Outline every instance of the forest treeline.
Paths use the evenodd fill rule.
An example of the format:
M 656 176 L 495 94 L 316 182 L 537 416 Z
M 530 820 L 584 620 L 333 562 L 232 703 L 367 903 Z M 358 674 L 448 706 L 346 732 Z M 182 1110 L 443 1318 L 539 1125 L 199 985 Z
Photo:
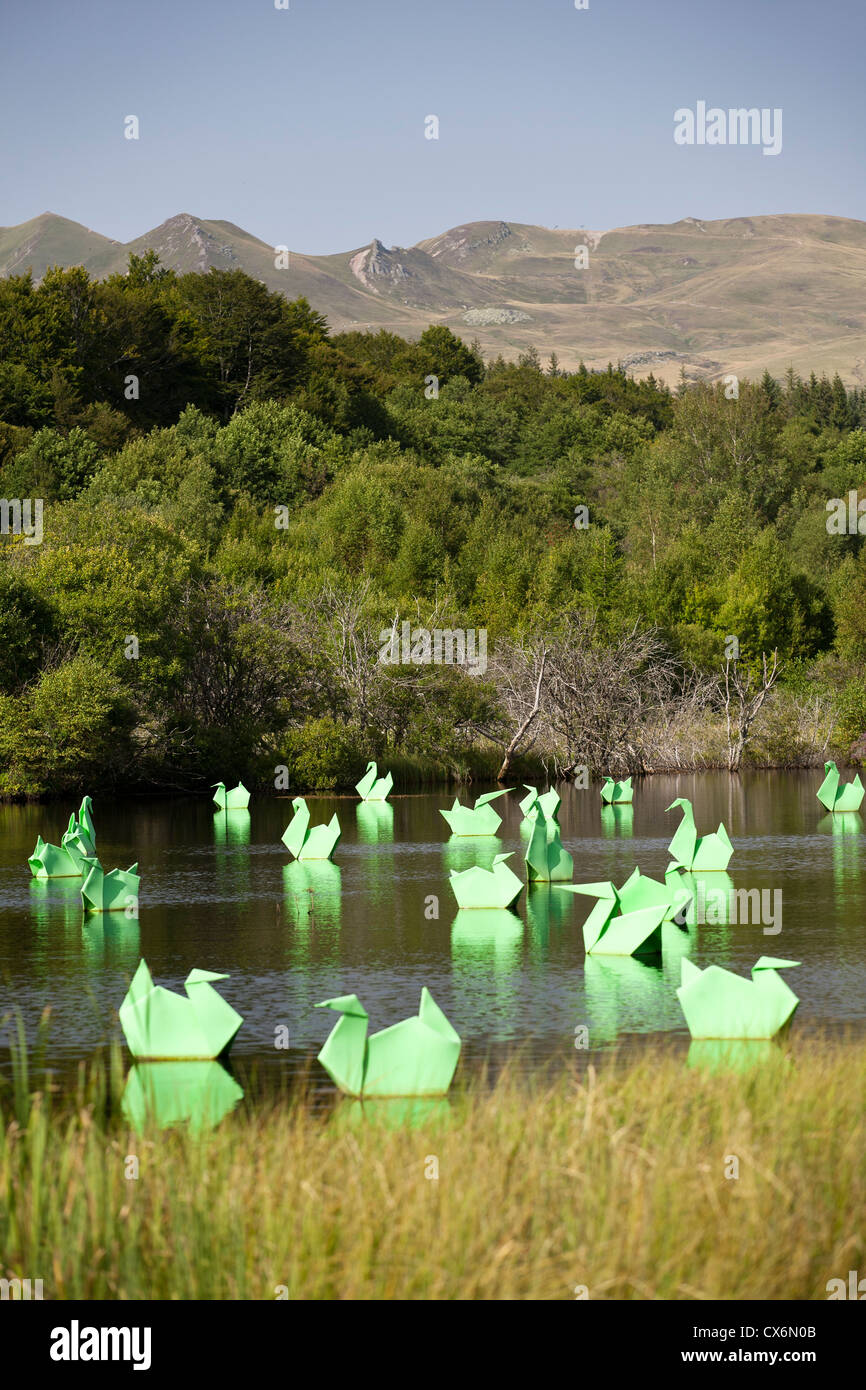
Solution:
M 517 763 L 553 773 L 731 764 L 734 743 L 745 761 L 790 765 L 863 754 L 866 731 L 866 546 L 857 526 L 859 497 L 866 514 L 866 391 L 847 390 L 839 377 L 739 382 L 739 389 L 684 381 L 676 391 L 618 370 L 565 372 L 531 350 L 515 362 L 488 360 L 441 325 L 410 342 L 386 331 L 334 333 L 303 298 L 291 303 L 238 270 L 176 276 L 151 253 L 130 259 L 128 274 L 97 283 L 82 268 L 51 269 L 37 286 L 27 274 L 0 280 L 0 499 L 44 499 L 41 544 L 7 525 L 0 539 L 0 795 L 42 795 L 103 786 L 196 790 L 219 778 L 304 788 L 352 785 L 369 756 L 392 762 L 404 779 L 487 775 Z M 404 620 L 425 628 L 487 629 L 489 658 L 483 677 L 450 665 L 380 663 L 380 631 Z M 852 525 L 828 527 L 830 500 L 845 499 Z

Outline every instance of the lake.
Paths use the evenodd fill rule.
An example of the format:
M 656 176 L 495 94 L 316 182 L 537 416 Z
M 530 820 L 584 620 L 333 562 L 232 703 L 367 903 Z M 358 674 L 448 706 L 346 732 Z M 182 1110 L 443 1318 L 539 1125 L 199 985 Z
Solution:
M 388 805 L 360 804 L 354 796 L 309 796 L 313 825 L 339 814 L 343 834 L 332 865 L 294 864 L 279 838 L 292 815 L 290 797 L 253 795 L 249 813 L 217 813 L 205 799 L 94 799 L 97 852 L 105 868 L 141 864 L 139 921 L 117 913 L 83 917 L 77 880 L 34 881 L 26 864 L 38 834 L 58 844 L 76 802 L 0 807 L 0 1016 L 17 1005 L 32 1040 L 42 1009 L 52 1008 L 46 1064 L 61 1075 L 120 1035 L 116 1012 L 141 955 L 158 983 L 177 989 L 194 966 L 229 974 L 217 987 L 245 1018 L 232 1050 L 234 1070 L 285 1079 L 308 1067 L 337 1017 L 315 1003 L 350 991 L 361 998 L 373 1032 L 417 1012 L 421 986 L 426 985 L 464 1039 L 464 1064 L 501 1060 L 517 1047 L 520 1066 L 574 1051 L 576 1029 L 584 1028 L 588 1050 L 643 1046 L 652 1035 L 687 1049 L 688 1036 L 675 992 L 684 952 L 700 966 L 714 963 L 745 973 L 762 953 L 803 963 L 783 976 L 801 999 L 792 1029 L 861 1031 L 866 1020 L 866 891 L 863 817 L 826 814 L 816 798 L 821 771 L 657 776 L 636 783 L 633 807 L 601 808 L 598 783 L 586 790 L 560 785 L 563 843 L 575 858 L 574 882 L 612 879 L 619 887 L 634 867 L 662 879 L 679 813 L 664 810 L 679 795 L 692 799 L 699 834 L 725 823 L 735 846 L 728 877 L 708 875 L 706 919 L 685 931 L 666 923 L 661 963 L 584 956 L 581 926 L 595 901 L 541 885 L 522 892 L 515 915 L 457 911 L 447 874 L 513 849 L 512 867 L 523 878 L 520 790 L 493 803 L 504 819 L 497 839 L 454 840 L 438 810 L 451 805 L 453 792 L 393 795 Z M 713 877 L 722 885 L 781 893 L 781 930 L 767 933 L 760 921 L 737 925 L 713 901 Z M 0 1046 L 0 1069 L 9 1069 L 8 1038 Z M 471 801 L 486 787 L 474 786 L 460 798 Z M 274 1045 L 288 1027 L 289 1048 Z

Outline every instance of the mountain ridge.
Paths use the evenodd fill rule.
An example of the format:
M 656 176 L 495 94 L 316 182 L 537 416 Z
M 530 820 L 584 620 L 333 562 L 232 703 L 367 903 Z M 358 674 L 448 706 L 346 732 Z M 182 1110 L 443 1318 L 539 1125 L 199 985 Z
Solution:
M 125 271 L 129 254 L 154 248 L 163 264 L 179 272 L 240 269 L 291 299 L 304 294 L 335 331 L 384 329 L 414 338 L 430 323 L 444 323 L 462 336 L 477 338 L 485 354 L 514 357 L 534 346 L 544 356 L 554 351 L 564 369 L 623 361 L 639 376 L 651 370 L 663 380 L 675 381 L 683 369 L 689 377 L 754 376 L 767 368 L 779 377 L 789 365 L 803 373 L 839 372 L 847 385 L 866 384 L 866 222 L 818 214 L 772 214 L 712 220 L 689 216 L 667 224 L 646 223 L 606 230 L 550 228 L 497 218 L 464 223 L 408 247 L 388 246 L 378 238 L 345 252 L 320 255 L 290 251 L 288 269 L 277 268 L 275 248 L 234 222 L 179 213 L 125 244 L 72 220 L 47 212 L 16 226 L 0 228 L 0 276 L 30 271 L 38 281 L 50 265 L 83 265 L 96 279 Z

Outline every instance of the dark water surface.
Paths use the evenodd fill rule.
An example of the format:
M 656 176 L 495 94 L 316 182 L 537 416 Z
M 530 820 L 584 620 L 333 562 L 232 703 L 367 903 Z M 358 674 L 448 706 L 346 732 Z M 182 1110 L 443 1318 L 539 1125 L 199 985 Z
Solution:
M 498 839 L 451 840 L 438 808 L 450 806 L 454 794 L 394 795 L 387 806 L 363 805 L 348 797 L 308 797 L 313 825 L 338 812 L 343 832 L 333 865 L 293 864 L 279 839 L 291 815 L 290 798 L 253 797 L 249 813 L 220 814 L 202 800 L 95 800 L 97 852 L 106 869 L 139 861 L 142 882 L 138 922 L 116 913 L 84 918 L 77 880 L 33 881 L 26 862 L 38 835 L 58 844 L 74 803 L 0 807 L 0 1017 L 17 1005 L 32 1039 L 43 1007 L 52 1008 L 46 1063 L 61 1074 L 120 1035 L 116 1012 L 141 955 L 158 983 L 178 989 L 193 966 L 230 974 L 218 988 L 245 1018 L 232 1050 L 235 1068 L 284 1077 L 309 1064 L 337 1017 L 312 1006 L 332 996 L 355 992 L 369 1012 L 371 1032 L 415 1013 L 425 984 L 463 1037 L 465 1060 L 494 1059 L 519 1044 L 522 1058 L 533 1063 L 561 1052 L 572 1057 L 576 1027 L 586 1026 L 591 1050 L 619 1043 L 638 1048 L 651 1033 L 685 1046 L 687 1034 L 676 995 L 682 955 L 746 972 L 762 953 L 803 962 L 785 977 L 802 1000 L 792 1028 L 861 1027 L 866 1023 L 866 897 L 864 821 L 860 815 L 829 816 L 814 797 L 822 774 L 752 773 L 655 777 L 637 784 L 633 808 L 602 809 L 597 784 L 586 791 L 561 786 L 563 842 L 575 858 L 574 882 L 612 879 L 619 887 L 634 867 L 661 879 L 679 813 L 664 810 L 679 795 L 692 799 L 699 834 L 715 829 L 723 819 L 735 845 L 729 873 L 734 888 L 782 890 L 781 932 L 711 920 L 684 931 L 666 923 L 661 964 L 585 956 L 580 927 L 595 901 L 541 885 L 524 891 L 513 914 L 457 911 L 447 870 L 491 863 L 495 852 L 516 850 L 511 866 L 524 878 L 519 795 L 495 802 L 503 820 Z M 289 1027 L 289 1050 L 274 1047 L 280 1025 Z M 8 1071 L 7 1033 L 0 1040 L 0 1070 Z M 438 899 L 438 919 L 429 917 L 431 895 Z

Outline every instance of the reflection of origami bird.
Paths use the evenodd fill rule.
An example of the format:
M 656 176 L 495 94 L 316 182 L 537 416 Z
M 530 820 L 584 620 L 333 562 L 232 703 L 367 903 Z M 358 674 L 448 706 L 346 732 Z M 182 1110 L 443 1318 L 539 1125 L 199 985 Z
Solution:
M 576 885 L 564 885 L 566 891 L 598 898 L 597 903 L 582 927 L 586 954 L 635 955 L 653 955 L 661 952 L 661 924 L 669 913 L 676 910 L 673 894 L 661 885 L 641 877 L 637 870 L 619 891 L 610 881 Z
M 787 1025 L 799 1002 L 797 996 L 777 973 L 779 969 L 797 967 L 798 962 L 762 956 L 752 968 L 750 981 L 714 965 L 702 971 L 684 956 L 681 963 L 681 986 L 676 991 L 692 1037 L 704 1039 L 771 1039 Z
M 456 797 L 451 810 L 439 810 L 450 827 L 452 834 L 460 836 L 485 835 L 494 835 L 501 823 L 501 818 L 489 803 L 511 790 L 509 787 L 478 796 L 473 807 L 463 806 Z
M 828 811 L 836 812 L 858 811 L 866 791 L 858 773 L 852 783 L 840 784 L 840 775 L 835 762 L 829 761 L 824 764 L 826 776 L 817 792 L 818 799 Z
M 295 814 L 282 836 L 283 842 L 296 859 L 329 859 L 333 853 L 341 836 L 341 830 L 337 814 L 333 814 L 330 822 L 310 828 L 310 812 L 303 797 L 294 798 L 292 803 Z
M 162 1129 L 187 1122 L 191 1133 L 201 1133 L 214 1127 L 243 1097 L 243 1090 L 220 1062 L 213 1060 L 162 1060 L 153 1062 L 137 1062 L 131 1067 L 121 1099 L 121 1109 L 132 1127 L 141 1134 L 151 1127 Z
M 332 1009 L 342 1015 L 318 1055 L 318 1059 L 339 1088 L 352 1096 L 406 1096 L 442 1094 L 448 1090 L 458 1061 L 461 1039 L 425 986 L 422 990 L 418 1015 L 367 1037 L 368 1014 L 354 994 L 333 998 L 315 1007 Z
M 215 793 L 213 800 L 220 810 L 240 810 L 249 808 L 250 792 L 239 782 L 236 787 L 227 791 L 224 782 L 214 783 Z
M 616 782 L 611 776 L 606 776 L 601 789 L 601 797 L 603 802 L 607 804 L 630 804 L 633 799 L 632 777 L 628 777 L 621 782 Z
M 523 888 L 522 882 L 505 863 L 511 857 L 510 853 L 495 855 L 491 872 L 478 866 L 463 871 L 450 870 L 450 882 L 460 908 L 507 908 L 515 902 Z
M 241 1017 L 213 988 L 211 982 L 229 977 L 225 975 L 193 968 L 185 982 L 186 999 L 173 991 L 154 985 L 147 964 L 142 958 L 119 1011 L 121 1025 L 133 1056 L 151 1059 L 213 1059 L 227 1051 L 243 1021 Z
M 687 870 L 706 871 L 725 871 L 733 853 L 733 846 L 722 822 L 717 831 L 701 837 L 697 836 L 691 802 L 685 798 L 678 798 L 667 808 L 667 812 L 677 807 L 682 808 L 683 816 L 670 844 L 669 851 L 675 863 Z
M 535 822 L 536 807 L 540 807 L 548 822 L 553 821 L 558 823 L 558 813 L 561 803 L 561 798 L 555 789 L 551 789 L 543 794 L 539 794 L 536 788 L 525 783 L 529 794 L 519 804 L 525 819 L 530 822 Z
M 525 860 L 528 879 L 540 881 L 563 882 L 570 880 L 573 873 L 573 858 L 562 846 L 560 827 L 556 821 L 552 821 L 552 834 L 539 800 L 533 809 L 535 818 L 525 856 Z
M 140 883 L 137 863 L 133 864 L 129 870 L 115 869 L 106 874 L 98 859 L 92 856 L 84 861 L 87 871 L 81 890 L 82 901 L 85 911 L 94 912 L 124 910 L 132 900 L 137 900 Z
M 385 777 L 379 778 L 377 772 L 377 765 L 375 761 L 369 761 L 365 774 L 355 788 L 362 800 L 369 801 L 384 801 L 388 797 L 393 785 L 393 778 L 390 770 Z

